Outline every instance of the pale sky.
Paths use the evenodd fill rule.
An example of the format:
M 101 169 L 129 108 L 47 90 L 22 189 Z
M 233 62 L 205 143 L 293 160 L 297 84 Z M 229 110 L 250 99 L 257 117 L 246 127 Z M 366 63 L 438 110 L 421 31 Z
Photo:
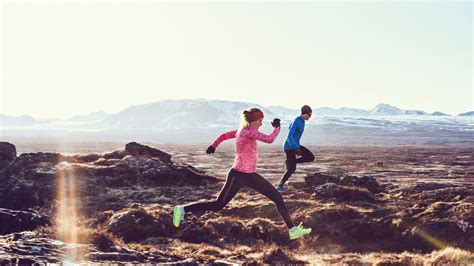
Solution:
M 1 69 L 1 104 L 0 113 L 8 115 L 31 115 L 37 118 L 61 118 L 103 110 L 110 113 L 116 113 L 131 105 L 154 102 L 166 99 L 205 98 L 252 102 L 264 105 L 279 105 L 296 108 L 306 103 L 314 107 L 349 107 L 369 109 L 380 103 L 388 103 L 403 109 L 419 109 L 429 112 L 438 111 L 453 114 L 474 110 L 473 75 L 473 28 L 472 21 L 473 5 L 471 1 L 394 1 L 238 2 L 181 2 L 127 1 L 120 3 L 109 1 L 51 1 L 29 2 L 1 0 L 2 46 Z

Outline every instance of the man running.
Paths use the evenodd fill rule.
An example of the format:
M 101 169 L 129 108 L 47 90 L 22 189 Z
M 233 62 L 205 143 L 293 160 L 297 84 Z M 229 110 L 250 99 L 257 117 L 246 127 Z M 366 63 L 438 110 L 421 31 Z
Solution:
M 295 118 L 293 122 L 290 125 L 288 136 L 284 144 L 284 150 L 286 154 L 286 161 L 285 159 L 286 170 L 279 183 L 276 187 L 277 191 L 283 193 L 287 191 L 287 189 L 284 185 L 285 183 L 296 170 L 296 164 L 299 163 L 311 162 L 314 161 L 314 157 L 313 153 L 306 148 L 300 144 L 300 140 L 303 134 L 305 127 L 305 121 L 309 120 L 312 114 L 312 110 L 310 106 L 304 105 L 301 109 L 301 115 Z M 299 158 L 296 158 L 298 154 Z

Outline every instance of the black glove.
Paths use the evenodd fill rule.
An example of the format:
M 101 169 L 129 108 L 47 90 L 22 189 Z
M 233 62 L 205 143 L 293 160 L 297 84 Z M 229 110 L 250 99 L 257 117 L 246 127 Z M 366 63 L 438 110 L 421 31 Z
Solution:
M 215 152 L 215 146 L 214 148 L 211 144 L 207 149 L 206 152 L 207 154 L 211 154 Z
M 295 149 L 294 150 L 296 155 L 301 156 L 302 154 L 301 149 L 297 148 Z
M 271 123 L 274 128 L 279 128 L 280 126 L 280 121 L 282 121 L 278 118 L 275 118 Z

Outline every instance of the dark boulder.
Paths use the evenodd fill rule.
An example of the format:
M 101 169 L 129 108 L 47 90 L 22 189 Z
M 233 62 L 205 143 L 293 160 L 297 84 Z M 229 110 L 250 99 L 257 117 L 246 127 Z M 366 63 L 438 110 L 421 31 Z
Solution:
M 320 173 L 313 173 L 315 174 L 305 176 L 305 181 L 308 186 L 319 186 L 330 183 L 336 184 L 344 186 L 353 186 L 367 189 L 368 190 L 373 193 L 378 193 L 384 191 L 383 187 L 379 185 L 375 178 L 366 176 L 361 177 L 351 176 L 344 176 L 342 177 L 327 175 Z
M 150 237 L 168 236 L 172 230 L 171 220 L 169 218 L 169 213 L 153 212 L 136 205 L 132 205 L 131 207 L 117 213 L 112 216 L 108 224 L 108 231 L 114 235 L 123 238 L 124 241 L 131 242 L 142 241 Z
M 437 202 L 428 206 L 425 211 L 415 215 L 412 217 L 416 222 L 416 226 L 411 229 L 411 233 L 420 238 L 426 241 L 426 245 L 432 245 L 432 249 L 438 246 L 430 240 L 431 238 L 437 240 L 442 245 L 450 245 L 462 248 L 474 247 L 474 238 L 471 236 L 474 235 L 474 228 L 467 226 L 461 226 L 465 224 L 470 225 L 474 224 L 474 204 L 470 203 Z
M 125 151 L 130 155 L 136 156 L 153 157 L 159 158 L 161 161 L 170 163 L 171 161 L 171 155 L 154 148 L 134 142 L 133 142 L 126 144 L 125 149 Z
M 354 186 L 358 187 L 365 188 L 370 191 L 370 192 L 375 193 L 383 192 L 384 190 L 379 184 L 374 177 L 362 176 L 364 177 L 348 176 L 344 176 L 342 179 L 341 184 L 345 186 Z
M 108 159 L 121 159 L 127 155 L 129 154 L 124 150 L 118 150 L 110 153 L 107 153 L 103 155 L 103 158 Z
M 5 176 L 9 175 L 7 170 L 10 165 L 15 161 L 16 155 L 16 146 L 8 142 L 0 142 L 0 179 Z
M 100 158 L 101 158 L 101 155 L 97 154 L 83 154 L 85 155 L 81 155 L 75 156 L 77 162 L 84 163 L 88 163 L 96 161 Z
M 308 186 L 319 186 L 328 183 L 334 183 L 338 184 L 340 183 L 340 179 L 337 177 L 323 174 L 319 173 L 315 173 L 311 175 L 307 175 L 305 178 L 305 181 Z
M 315 188 L 313 196 L 318 199 L 325 200 L 334 200 L 342 202 L 362 201 L 367 202 L 376 202 L 376 200 L 370 191 L 364 188 L 354 187 L 342 186 L 332 183 L 328 183 L 323 185 L 322 185 Z
M 213 231 L 209 227 L 197 226 L 186 226 L 180 231 L 178 236 L 180 240 L 192 243 L 213 243 L 214 245 L 218 245 L 218 240 L 216 236 Z
M 8 142 L 0 142 L 0 162 L 5 161 L 13 161 L 16 157 L 16 147 L 12 144 Z
M 412 187 L 412 192 L 416 193 L 417 192 L 427 191 L 432 190 L 442 189 L 450 187 L 453 187 L 453 185 L 448 184 L 444 184 L 433 182 L 428 182 L 426 183 L 419 183 Z
M 72 163 L 77 161 L 74 157 L 66 156 L 62 155 L 58 153 L 47 153 L 39 152 L 37 153 L 24 153 L 19 156 L 18 155 L 17 162 L 15 162 L 19 165 L 25 165 L 34 164 L 42 162 L 47 162 L 51 163 L 55 165 L 63 161 Z
M 11 233 L 15 232 L 19 232 L 28 230 L 32 230 L 40 226 L 43 226 L 49 224 L 49 220 L 41 216 L 34 212 L 28 211 L 19 211 L 7 209 L 0 208 L 0 234 L 2 235 Z
M 25 184 L 21 182 L 12 182 L 5 183 L 0 183 L 0 208 L 17 209 L 23 209 L 32 207 L 37 206 L 40 202 L 40 197 L 38 193 L 33 186 Z
M 115 251 L 117 252 L 91 252 L 89 255 L 89 259 L 94 262 L 114 262 L 114 264 L 118 262 L 135 263 L 142 263 L 147 261 L 147 257 L 144 255 L 138 252 L 121 252 Z
M 42 178 L 46 174 L 47 177 L 54 177 L 56 169 L 53 167 L 62 162 L 66 162 L 73 163 L 77 161 L 74 157 L 64 156 L 58 153 L 44 153 L 40 152 L 38 153 L 25 153 L 18 156 L 14 162 L 9 168 L 9 173 L 13 176 L 21 178 L 33 179 L 38 178 Z
M 404 195 L 406 195 L 414 199 L 422 201 L 428 204 L 438 202 L 449 202 L 463 200 L 468 201 L 474 197 L 474 187 L 472 186 L 468 187 L 464 186 L 465 187 L 449 187 L 431 190 L 426 190 L 419 192 L 413 190 L 409 188 L 403 191 Z
M 0 253 L 3 251 L 5 255 L 0 256 L 0 264 L 28 265 L 45 264 L 51 263 L 56 264 L 64 263 L 66 261 L 70 261 L 74 263 L 89 263 L 97 262 L 106 264 L 115 263 L 119 263 L 162 262 L 166 262 L 176 260 L 176 257 L 166 257 L 160 252 L 147 252 L 139 251 L 126 247 L 122 247 L 115 245 L 107 251 L 102 251 L 85 244 L 68 244 L 41 233 L 29 231 L 15 233 L 4 235 L 0 235 Z M 77 261 L 80 257 L 87 258 L 85 261 Z
M 115 244 L 113 235 L 109 232 L 105 231 L 93 231 L 91 235 L 89 237 L 89 241 L 87 241 L 101 251 L 115 251 L 115 248 L 116 244 Z
M 130 186 L 138 184 L 149 186 L 163 186 L 172 185 L 195 184 L 215 183 L 219 182 L 216 178 L 208 175 L 206 173 L 188 165 L 181 165 L 170 162 L 165 162 L 156 157 L 150 157 L 126 155 L 121 159 L 100 159 L 94 162 L 93 166 L 88 167 L 87 171 L 89 175 L 95 177 L 91 182 L 111 187 Z

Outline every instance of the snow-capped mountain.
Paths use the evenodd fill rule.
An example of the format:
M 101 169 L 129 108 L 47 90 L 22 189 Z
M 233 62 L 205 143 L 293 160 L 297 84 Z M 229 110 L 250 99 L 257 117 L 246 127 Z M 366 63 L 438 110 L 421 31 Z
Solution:
M 424 111 L 414 110 L 403 110 L 391 105 L 382 103 L 369 110 L 354 108 L 340 107 L 342 108 L 321 107 L 313 109 L 313 113 L 320 116 L 339 117 L 352 117 L 354 116 L 358 117 L 363 116 L 385 116 L 408 115 L 430 115 Z M 279 106 L 275 107 L 271 106 L 267 107 L 277 114 L 282 116 L 291 115 L 297 115 L 300 113 L 298 109 L 290 109 L 283 107 Z M 441 115 L 441 113 L 435 115 Z
M 9 116 L 0 114 L 0 124 L 5 127 L 22 127 L 41 126 L 45 126 L 52 125 L 50 126 L 65 125 L 74 125 L 74 123 L 78 123 L 78 125 L 83 125 L 88 122 L 99 122 L 112 115 L 102 111 L 98 111 L 85 115 L 77 115 L 72 117 L 68 119 L 60 119 L 56 118 L 46 119 L 36 119 L 31 116 L 27 115 L 19 116 Z
M 440 112 L 436 111 L 431 114 L 433 116 L 448 116 L 450 115 Z
M 378 105 L 371 110 L 369 111 L 370 115 L 385 116 L 402 115 L 406 113 L 397 107 L 382 103 Z
M 76 116 L 66 120 L 53 119 L 47 120 L 39 120 L 29 116 L 15 117 L 0 115 L 0 125 L 5 129 L 76 130 L 100 131 L 107 130 L 111 131 L 120 130 L 152 130 L 159 131 L 182 128 L 193 129 L 207 129 L 225 127 L 238 127 L 242 110 L 252 107 L 259 107 L 265 114 L 265 121 L 264 126 L 269 126 L 269 121 L 276 117 L 281 119 L 283 125 L 288 125 L 300 113 L 300 109 L 293 109 L 282 106 L 270 106 L 266 107 L 252 103 L 218 100 L 196 99 L 187 99 L 185 100 L 166 100 L 147 104 L 131 106 L 116 114 L 111 115 L 102 111 Z M 451 116 L 438 112 L 431 114 L 417 110 L 403 110 L 389 104 L 380 104 L 369 110 L 343 107 L 339 108 L 323 107 L 313 109 L 314 117 L 308 122 L 308 126 L 315 125 L 341 125 L 353 127 L 372 128 L 405 128 L 409 125 L 431 125 L 442 128 L 457 128 L 470 131 L 473 125 L 468 116 L 473 116 L 474 112 L 463 113 L 458 116 Z
M 19 116 L 9 116 L 0 114 L 0 124 L 2 127 L 6 126 L 17 127 L 30 126 L 35 125 L 41 123 L 40 121 L 32 117 L 27 115 Z
M 469 111 L 471 112 L 467 112 L 459 114 L 458 116 L 474 116 L 474 111 Z
M 285 117 L 288 116 L 296 116 L 300 114 L 300 110 L 296 109 L 291 109 L 286 107 L 280 106 L 267 106 L 267 108 L 275 114 L 279 116 Z
M 225 130 L 236 128 L 239 124 L 242 110 L 252 107 L 260 108 L 265 114 L 262 132 L 266 133 L 271 132 L 270 120 L 278 116 L 282 121 L 281 135 L 285 136 L 292 120 L 300 114 L 300 110 L 279 106 L 264 107 L 260 105 L 251 103 L 216 100 L 195 99 L 191 100 L 168 100 L 129 107 L 116 114 L 108 115 L 102 111 L 83 116 L 76 116 L 68 120 L 51 119 L 42 121 L 28 116 L 16 117 L 0 116 L 0 129 L 3 136 L 29 138 L 56 138 L 80 141 L 127 141 L 135 139 L 164 143 L 196 143 L 201 142 L 208 143 Z M 328 107 L 313 108 L 313 117 L 306 122 L 304 143 L 331 145 L 416 145 L 473 145 L 474 123 L 472 119 L 474 112 L 463 113 L 459 116 L 450 116 L 437 112 L 430 114 L 415 110 L 403 110 L 387 104 L 380 104 L 369 110 L 342 107 L 337 109 Z M 277 141 L 280 145 L 285 137 L 280 137 Z
M 103 125 L 109 129 L 155 129 L 192 128 L 199 128 L 217 125 L 231 126 L 235 126 L 239 124 L 241 112 L 245 109 L 251 107 L 256 107 L 262 110 L 266 116 L 266 120 L 274 117 L 275 115 L 272 111 L 260 105 L 251 103 L 216 100 L 194 99 L 192 100 L 167 100 L 149 104 L 132 106 L 104 120 Z
M 354 116 L 366 116 L 370 115 L 368 111 L 367 110 L 352 108 L 343 107 L 335 109 L 336 108 L 326 107 L 321 107 L 313 110 L 313 113 L 317 115 L 324 116 L 349 116 L 347 117 Z
M 112 115 L 103 111 L 98 111 L 96 112 L 91 113 L 84 115 L 76 115 L 66 120 L 67 121 L 71 122 L 78 121 L 101 121 L 105 119 L 106 118 L 111 116 Z

